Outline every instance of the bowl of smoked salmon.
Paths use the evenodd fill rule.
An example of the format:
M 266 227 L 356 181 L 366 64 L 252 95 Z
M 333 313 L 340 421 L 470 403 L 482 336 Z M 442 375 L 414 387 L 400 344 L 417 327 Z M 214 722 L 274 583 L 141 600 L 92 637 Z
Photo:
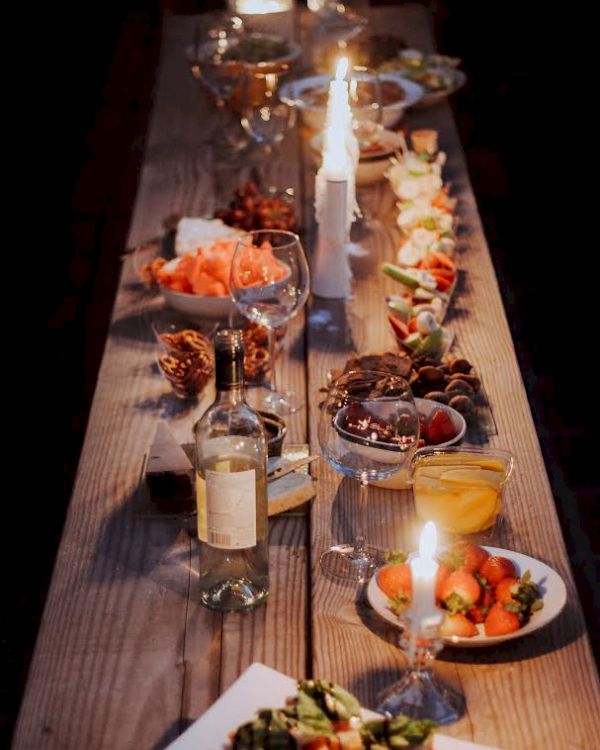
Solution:
M 206 247 L 200 246 L 194 251 L 172 259 L 166 262 L 156 271 L 155 276 L 158 287 L 168 305 L 172 308 L 192 318 L 227 318 L 235 307 L 229 291 L 229 280 L 231 265 L 237 242 L 236 237 L 217 241 Z
M 229 237 L 206 242 L 190 252 L 185 252 L 169 260 L 159 256 L 144 265 L 138 257 L 138 272 L 145 285 L 151 289 L 157 289 L 163 296 L 168 306 L 192 320 L 211 319 L 209 320 L 226 319 L 235 311 L 235 304 L 230 291 L 230 279 L 232 263 L 238 242 L 238 237 Z M 277 259 L 269 242 L 265 242 L 259 247 L 251 247 L 252 252 L 245 253 L 243 265 L 244 286 L 260 286 L 269 289 L 289 277 L 290 271 L 289 267 Z

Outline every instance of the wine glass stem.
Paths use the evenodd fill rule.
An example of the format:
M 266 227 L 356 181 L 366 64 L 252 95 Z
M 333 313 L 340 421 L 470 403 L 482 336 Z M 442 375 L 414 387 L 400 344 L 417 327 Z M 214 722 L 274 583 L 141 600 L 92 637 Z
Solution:
M 276 163 L 275 165 L 276 155 L 274 144 L 264 143 L 261 149 L 261 160 L 259 168 L 261 176 L 261 188 L 263 192 L 268 193 L 275 189 Z
M 354 542 L 354 551 L 358 554 L 364 554 L 366 542 L 365 530 L 368 493 L 368 480 L 363 477 L 360 481 L 358 510 L 357 519 L 357 525 Z
M 276 338 L 274 329 L 269 326 L 268 331 L 269 359 L 270 365 L 270 388 L 273 393 L 278 393 L 276 373 Z

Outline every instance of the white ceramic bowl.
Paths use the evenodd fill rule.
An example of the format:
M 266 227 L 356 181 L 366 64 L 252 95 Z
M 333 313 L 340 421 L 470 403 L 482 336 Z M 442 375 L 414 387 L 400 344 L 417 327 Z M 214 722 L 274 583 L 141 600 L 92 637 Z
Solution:
M 379 140 L 390 147 L 372 154 L 361 155 L 356 174 L 356 185 L 361 186 L 373 184 L 382 180 L 389 166 L 390 160 L 397 149 L 401 147 L 402 140 L 399 134 L 385 128 Z M 318 133 L 310 138 L 310 153 L 317 168 L 321 165 L 322 157 L 322 133 Z
M 437 90 L 425 89 L 422 99 L 418 103 L 419 108 L 423 108 L 431 106 L 443 101 L 455 92 L 464 86 L 466 82 L 466 74 L 460 70 L 453 70 L 453 83 L 449 87 Z
M 465 419 L 458 411 L 451 407 L 441 403 L 429 399 L 415 398 L 415 402 L 419 414 L 428 419 L 432 412 L 437 408 L 441 409 L 448 414 L 457 433 L 453 439 L 432 447 L 439 448 L 443 448 L 458 443 L 464 436 L 467 427 Z M 410 468 L 404 468 L 387 479 L 371 481 L 371 484 L 380 488 L 401 490 L 410 488 L 409 476 L 410 474 Z
M 174 309 L 193 319 L 226 319 L 235 308 L 235 304 L 230 296 L 206 296 L 174 291 L 162 285 L 158 286 L 167 304 Z M 169 261 L 163 268 L 167 270 L 173 270 L 181 259 L 176 258 Z
M 323 131 L 325 123 L 326 107 L 311 104 L 306 100 L 304 95 L 309 89 L 320 88 L 327 90 L 331 77 L 324 75 L 312 76 L 288 82 L 281 86 L 279 93 L 281 100 L 293 106 L 301 112 L 304 124 L 315 131 Z M 406 109 L 416 104 L 422 97 L 424 92 L 423 87 L 394 71 L 379 74 L 382 81 L 392 81 L 398 84 L 403 90 L 405 95 L 403 100 L 384 106 L 382 122 L 384 128 L 394 127 L 401 119 Z
M 500 548 L 484 546 L 483 548 L 491 555 L 505 557 L 512 561 L 516 568 L 518 576 L 522 576 L 529 569 L 532 579 L 539 587 L 543 602 L 542 609 L 532 614 L 530 621 L 518 630 L 505 635 L 486 637 L 483 624 L 477 625 L 478 635 L 471 637 L 442 637 L 445 645 L 471 648 L 492 646 L 530 634 L 545 626 L 560 614 L 566 603 L 567 595 L 565 583 L 557 572 L 541 561 L 520 553 Z M 401 620 L 389 609 L 389 599 L 379 587 L 377 581 L 379 570 L 372 576 L 367 589 L 367 598 L 374 610 L 391 624 L 401 628 Z

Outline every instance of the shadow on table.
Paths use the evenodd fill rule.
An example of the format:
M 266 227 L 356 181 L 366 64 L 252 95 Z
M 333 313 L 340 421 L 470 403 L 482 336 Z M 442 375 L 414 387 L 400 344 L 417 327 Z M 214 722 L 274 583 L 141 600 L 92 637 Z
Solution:
M 346 310 L 346 302 L 342 299 L 324 299 L 313 295 L 307 319 L 312 333 L 311 344 L 312 348 L 320 351 L 337 352 L 347 352 L 349 347 L 353 349 L 351 328 L 348 321 Z
M 197 574 L 192 565 L 194 551 L 189 529 L 193 521 L 187 516 L 180 514 L 169 515 L 160 513 L 147 499 L 140 472 L 140 484 L 125 497 L 106 519 L 99 532 L 94 551 L 90 558 L 87 573 L 88 581 L 110 584 L 131 579 L 148 579 L 187 599 L 192 581 Z
M 146 344 L 155 344 L 156 340 L 150 326 L 150 317 L 147 309 L 123 315 L 113 321 L 109 328 L 109 336 L 113 339 L 124 339 L 127 341 L 135 341 Z
M 142 411 L 155 412 L 164 420 L 175 419 L 196 412 L 199 408 L 199 401 L 197 397 L 186 399 L 179 398 L 170 391 L 166 391 L 155 397 L 149 397 L 141 400 L 135 403 L 134 407 Z
M 149 747 L 148 750 L 163 750 L 169 746 L 173 742 L 194 723 L 194 720 L 187 718 L 182 718 L 182 719 L 174 721 L 171 725 L 163 734 L 158 741 Z

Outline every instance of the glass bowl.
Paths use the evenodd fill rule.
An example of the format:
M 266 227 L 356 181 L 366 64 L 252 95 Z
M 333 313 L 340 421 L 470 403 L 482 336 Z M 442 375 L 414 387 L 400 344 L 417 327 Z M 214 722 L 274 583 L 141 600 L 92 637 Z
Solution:
M 158 366 L 163 376 L 171 385 L 176 396 L 183 399 L 195 398 L 201 393 L 213 375 L 214 369 L 214 358 L 210 336 L 185 322 L 174 321 L 168 318 L 152 321 L 152 329 L 160 348 L 157 357 Z
M 485 532 L 493 528 L 501 512 L 503 489 L 512 472 L 514 461 L 511 452 L 500 449 L 455 446 L 445 448 L 429 447 L 418 450 L 411 463 L 411 472 L 416 514 L 423 521 L 434 521 L 440 530 L 458 535 L 466 535 Z

